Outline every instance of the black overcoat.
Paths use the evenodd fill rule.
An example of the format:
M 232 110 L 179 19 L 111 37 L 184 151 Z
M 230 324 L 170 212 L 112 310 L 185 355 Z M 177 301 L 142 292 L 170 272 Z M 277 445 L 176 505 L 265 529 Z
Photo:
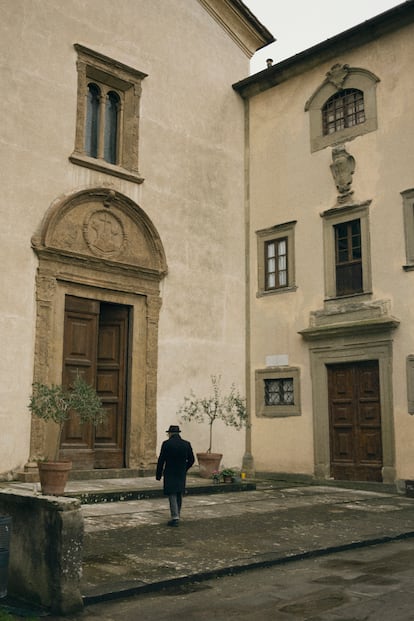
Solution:
M 174 434 L 167 440 L 162 443 L 161 449 L 157 464 L 156 475 L 156 479 L 160 481 L 163 475 L 164 495 L 179 493 L 184 493 L 185 489 L 186 475 L 188 469 L 193 465 L 195 460 L 192 448 L 190 442 L 182 439 L 178 434 Z

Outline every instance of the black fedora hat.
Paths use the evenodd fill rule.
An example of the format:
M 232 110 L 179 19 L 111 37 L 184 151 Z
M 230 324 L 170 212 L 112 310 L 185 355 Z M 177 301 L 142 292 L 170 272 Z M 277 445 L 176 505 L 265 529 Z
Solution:
M 178 425 L 170 425 L 169 429 L 165 432 L 168 433 L 181 433 L 180 429 Z

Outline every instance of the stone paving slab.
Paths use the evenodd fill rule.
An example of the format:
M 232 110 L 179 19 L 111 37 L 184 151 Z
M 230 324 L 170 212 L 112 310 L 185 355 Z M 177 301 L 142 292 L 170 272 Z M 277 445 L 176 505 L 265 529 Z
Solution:
M 311 558 L 258 570 L 244 571 L 236 575 L 186 584 L 174 585 L 161 591 L 113 601 L 105 601 L 85 608 L 82 612 L 69 618 L 73 621 L 213 621 L 341 621 L 413 621 L 413 607 L 414 539 L 400 541 Z
M 82 592 L 88 602 L 159 588 L 173 582 L 187 581 L 240 571 L 247 568 L 265 566 L 315 554 L 327 554 L 330 550 L 347 549 L 382 541 L 414 537 L 414 499 L 394 494 L 319 486 L 308 486 L 277 489 L 270 487 L 241 494 L 236 492 L 218 496 L 213 495 L 185 496 L 181 525 L 176 529 L 165 526 L 168 519 L 168 501 L 164 498 L 95 505 L 84 505 L 85 536 Z

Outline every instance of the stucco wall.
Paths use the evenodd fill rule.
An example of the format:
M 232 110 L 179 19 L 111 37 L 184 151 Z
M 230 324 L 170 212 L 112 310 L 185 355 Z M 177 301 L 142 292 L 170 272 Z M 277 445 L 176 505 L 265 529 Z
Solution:
M 175 411 L 187 392 L 208 387 L 210 374 L 222 374 L 228 386 L 233 380 L 244 392 L 244 255 L 243 104 L 230 85 L 248 74 L 248 57 L 198 1 L 124 0 L 116 5 L 109 0 L 67 3 L 62 0 L 18 0 L 3 4 L 0 42 L 4 91 L 1 104 L 6 122 L 3 127 L 1 218 L 2 294 L 0 305 L 1 362 L 0 425 L 3 430 L 0 457 L 0 474 L 21 468 L 29 457 L 30 421 L 27 405 L 33 374 L 35 327 L 35 276 L 37 261 L 29 242 L 49 206 L 61 196 L 90 187 L 106 186 L 121 192 L 139 204 L 158 229 L 166 254 L 169 272 L 162 284 L 162 304 L 159 333 L 158 416 L 158 444 L 164 439 L 166 426 L 175 422 Z M 72 44 L 79 43 L 149 75 L 143 82 L 140 117 L 139 169 L 145 180 L 142 186 L 70 163 L 68 159 L 74 148 L 77 88 L 76 54 Z M 231 463 L 239 462 L 244 449 L 243 436 L 229 433 L 220 445 Z M 196 451 L 205 447 L 199 439 L 200 429 L 185 429 L 186 436 L 193 440 Z
M 346 149 L 355 158 L 356 166 L 352 184 L 352 201 L 372 201 L 369 209 L 372 280 L 372 294 L 361 297 L 364 302 L 388 300 L 391 315 L 401 322 L 392 334 L 393 352 L 391 367 L 396 466 L 397 478 L 410 478 L 414 470 L 413 446 L 414 438 L 414 419 L 407 412 L 406 356 L 414 351 L 413 312 L 410 296 L 413 274 L 404 271 L 405 257 L 403 217 L 401 191 L 414 187 L 414 148 L 411 139 L 414 129 L 411 111 L 412 83 L 408 78 L 414 55 L 413 26 L 409 25 L 376 41 L 334 57 L 250 99 L 250 156 L 251 280 L 250 287 L 251 309 L 251 387 L 254 395 L 254 369 L 265 367 L 265 357 L 270 354 L 288 354 L 290 365 L 301 367 L 301 417 L 265 419 L 253 416 L 253 451 L 257 470 L 314 473 L 314 439 L 311 378 L 308 346 L 297 332 L 309 326 L 310 312 L 324 308 L 323 222 L 319 214 L 335 206 L 338 193 L 330 169 L 333 151 L 330 147 L 311 153 L 310 142 L 309 115 L 305 110 L 306 102 L 323 82 L 328 71 L 336 63 L 367 69 L 380 78 L 376 89 L 377 99 L 378 129 L 346 143 Z M 297 219 L 295 230 L 295 265 L 297 290 L 257 299 L 257 259 L 255 230 Z

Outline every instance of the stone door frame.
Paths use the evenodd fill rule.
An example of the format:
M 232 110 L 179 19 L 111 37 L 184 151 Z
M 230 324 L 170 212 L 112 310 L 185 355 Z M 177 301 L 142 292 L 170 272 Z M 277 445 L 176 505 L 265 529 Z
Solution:
M 384 483 L 394 483 L 396 477 L 392 384 L 392 340 L 385 338 L 377 341 L 348 342 L 312 345 L 310 349 L 310 357 L 313 399 L 314 437 L 315 469 L 315 478 L 326 479 L 330 478 L 330 452 L 329 419 L 328 377 L 327 366 L 332 364 L 353 363 L 377 359 L 379 367 L 383 459 L 382 478 Z
M 39 260 L 36 282 L 36 325 L 34 371 L 34 381 L 59 384 L 62 380 L 64 312 L 66 294 L 131 307 L 130 377 L 129 410 L 127 423 L 126 468 L 138 469 L 142 474 L 152 471 L 156 458 L 156 413 L 158 324 L 161 305 L 160 282 L 167 273 L 167 265 L 161 240 L 153 224 L 143 210 L 128 197 L 107 188 L 95 188 L 80 191 L 56 201 L 48 210 L 38 232 L 32 239 L 32 246 Z M 46 425 L 39 419 L 32 417 L 30 456 L 26 470 L 35 464 L 35 460 L 45 456 L 56 432 L 54 426 Z M 110 240 L 103 230 L 99 233 L 99 219 L 109 222 Z

